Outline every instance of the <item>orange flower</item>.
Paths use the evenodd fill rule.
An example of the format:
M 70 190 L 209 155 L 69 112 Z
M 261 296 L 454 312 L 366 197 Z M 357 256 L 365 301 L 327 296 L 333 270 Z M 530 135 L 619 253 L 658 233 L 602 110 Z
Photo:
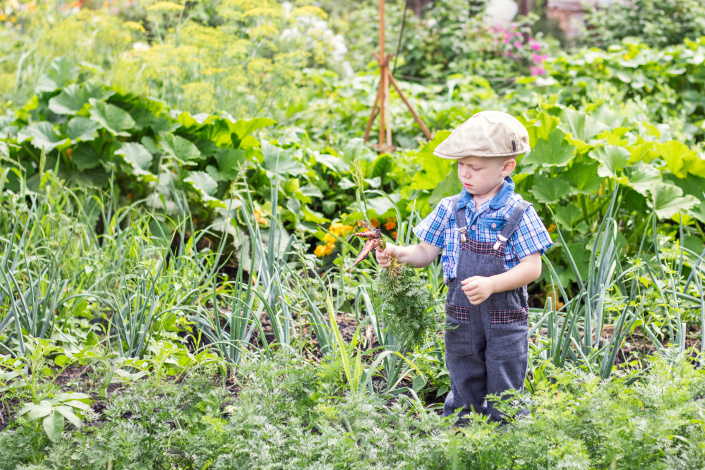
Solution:
M 375 219 L 371 219 L 370 221 L 372 226 L 376 228 L 379 228 L 380 224 L 379 220 Z
M 394 218 L 388 218 L 384 226 L 386 230 L 393 230 L 395 227 L 396 229 L 396 223 Z
M 397 238 L 397 234 L 398 235 L 396 230 L 391 233 L 391 234 L 394 240 L 398 239 Z
M 548 228 L 547 227 L 547 231 L 552 233 L 556 228 L 557 227 L 553 224 L 550 224 Z

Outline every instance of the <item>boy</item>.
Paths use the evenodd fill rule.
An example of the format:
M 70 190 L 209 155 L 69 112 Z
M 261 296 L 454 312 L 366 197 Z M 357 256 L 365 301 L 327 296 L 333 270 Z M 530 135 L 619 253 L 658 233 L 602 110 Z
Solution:
M 514 183 L 509 176 L 516 167 L 516 156 L 530 150 L 528 133 L 520 122 L 504 112 L 486 111 L 476 114 L 457 128 L 433 152 L 438 157 L 458 160 L 458 176 L 464 187 L 460 194 L 443 200 L 413 231 L 422 242 L 418 245 L 399 247 L 390 244 L 383 250 L 377 249 L 376 257 L 381 266 L 388 267 L 392 257 L 417 268 L 427 266 L 443 251 L 441 260 L 448 291 L 446 305 L 446 363 L 450 374 L 451 390 L 445 400 L 444 417 L 462 408 L 461 416 L 471 411 L 488 415 L 492 421 L 502 421 L 501 413 L 485 398 L 489 393 L 500 396 L 509 389 L 523 390 L 528 361 L 528 324 L 527 285 L 541 275 L 541 256 L 552 244 L 550 237 L 532 206 L 514 192 Z

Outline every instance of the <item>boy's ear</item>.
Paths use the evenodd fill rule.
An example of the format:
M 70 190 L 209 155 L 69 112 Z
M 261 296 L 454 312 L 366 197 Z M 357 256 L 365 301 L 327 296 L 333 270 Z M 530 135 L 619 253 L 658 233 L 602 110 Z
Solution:
M 516 167 L 516 159 L 514 158 L 509 158 L 504 161 L 503 166 L 502 172 L 501 172 L 503 176 L 507 176 L 513 172 Z

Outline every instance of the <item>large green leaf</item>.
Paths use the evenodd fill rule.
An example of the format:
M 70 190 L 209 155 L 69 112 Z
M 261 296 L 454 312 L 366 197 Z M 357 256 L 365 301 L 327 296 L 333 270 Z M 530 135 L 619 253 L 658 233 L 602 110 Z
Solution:
M 542 139 L 538 140 L 534 148 L 522 159 L 522 164 L 534 164 L 547 167 L 552 166 L 565 166 L 570 162 L 575 154 L 576 147 L 568 143 L 565 139 L 565 134 L 559 129 L 555 128 L 550 133 L 547 140 Z
M 429 203 L 436 204 L 446 197 L 453 196 L 460 193 L 462 190 L 462 185 L 454 168 L 451 168 L 446 177 L 437 184 L 433 189 L 429 198 Z
M 580 162 L 574 161 L 572 165 L 561 174 L 560 178 L 569 183 L 575 193 L 590 195 L 594 194 L 599 188 L 601 184 L 601 179 L 597 173 L 599 164 L 596 162 Z
M 43 420 L 43 426 L 49 438 L 52 442 L 57 442 L 59 441 L 64 428 L 65 421 L 63 416 L 61 413 L 54 411 Z
M 285 150 L 270 144 L 266 141 L 262 141 L 261 146 L 264 159 L 263 167 L 270 178 L 274 177 L 276 174 L 283 175 L 297 176 L 309 172 L 308 168 L 296 159 L 292 150 Z
M 624 168 L 624 171 L 629 180 L 629 184 L 634 190 L 643 195 L 646 196 L 648 191 L 655 185 L 661 182 L 661 174 L 659 170 L 650 165 L 638 161 L 636 164 Z
M 559 121 L 557 117 L 549 115 L 546 111 L 542 111 L 537 117 L 536 123 L 526 126 L 530 139 L 530 146 L 535 147 L 538 142 L 542 140 L 548 140 L 551 133 L 556 127 Z
M 667 164 L 669 171 L 675 175 L 682 178 L 687 174 L 683 171 L 684 161 L 686 157 L 696 152 L 691 151 L 685 144 L 675 141 L 667 141 L 669 142 L 655 144 L 655 149 Z
M 76 84 L 72 84 L 62 90 L 60 94 L 50 99 L 48 105 L 49 109 L 56 114 L 60 114 L 71 115 L 76 113 L 82 109 L 89 101 L 90 97 L 86 89 Z
M 557 178 L 549 179 L 542 175 L 535 175 L 533 185 L 530 191 L 539 202 L 548 204 L 557 202 L 562 198 L 570 194 L 571 188 L 569 184 L 562 180 Z
M 273 119 L 262 117 L 250 120 L 239 120 L 234 123 L 233 130 L 236 132 L 240 139 L 242 139 L 249 134 L 260 128 L 270 126 L 276 123 Z
M 159 135 L 159 143 L 162 149 L 169 155 L 174 158 L 182 164 L 194 164 L 195 161 L 202 160 L 203 157 L 197 147 L 190 141 L 182 137 L 166 132 L 161 132 Z
M 100 124 L 92 119 L 78 116 L 70 120 L 67 126 L 67 135 L 74 143 L 79 140 L 84 141 L 90 141 L 95 140 L 96 131 L 100 128 Z
M 564 108 L 561 123 L 559 126 L 566 134 L 570 134 L 574 140 L 585 142 L 590 140 L 608 127 L 596 120 L 586 113 L 569 108 Z
M 46 73 L 40 77 L 39 81 L 36 88 L 36 92 L 52 92 L 60 88 L 64 88 L 79 76 L 79 70 L 69 58 L 65 57 L 60 57 L 53 60 L 48 68 Z
M 200 171 L 193 171 L 188 177 L 184 179 L 185 182 L 190 184 L 200 195 L 201 199 L 205 202 L 210 202 L 212 206 L 216 206 L 225 207 L 222 202 L 213 197 L 217 189 L 218 184 L 208 173 Z
M 95 150 L 89 143 L 79 143 L 78 145 L 72 148 L 70 155 L 73 162 L 78 170 L 82 172 L 86 170 L 98 167 L 101 163 L 98 153 Z
M 114 152 L 117 155 L 121 155 L 126 163 L 130 165 L 133 169 L 134 174 L 139 175 L 152 174 L 149 170 L 153 159 L 152 155 L 142 144 L 131 142 L 123 144 L 121 148 Z
M 583 219 L 583 213 L 578 207 L 571 203 L 564 206 L 557 206 L 554 210 L 555 217 L 558 225 L 561 230 L 571 230 L 579 222 Z
M 676 214 L 680 210 L 685 211 L 693 207 L 701 201 L 690 195 L 683 197 L 681 188 L 668 184 L 658 184 L 650 189 L 652 196 L 650 203 L 651 207 L 655 210 L 658 218 L 669 218 Z
M 128 112 L 116 106 L 91 97 L 89 101 L 91 105 L 90 112 L 91 117 L 98 122 L 111 133 L 117 136 L 130 136 L 130 130 L 135 126 L 135 122 Z
M 602 177 L 616 177 L 618 172 L 622 170 L 628 163 L 631 155 L 629 151 L 622 147 L 611 145 L 606 145 L 596 149 L 589 155 L 602 163 L 598 171 L 598 175 Z
M 246 166 L 249 162 L 245 156 L 245 151 L 238 149 L 222 149 L 218 153 L 216 157 L 218 164 L 219 173 L 227 180 L 231 180 L 236 178 L 240 168 Z
M 35 148 L 40 149 L 44 148 L 47 152 L 62 144 L 66 143 L 67 139 L 60 137 L 56 131 L 52 123 L 45 121 L 32 123 L 19 131 L 17 139 L 20 143 L 32 138 L 31 143 Z

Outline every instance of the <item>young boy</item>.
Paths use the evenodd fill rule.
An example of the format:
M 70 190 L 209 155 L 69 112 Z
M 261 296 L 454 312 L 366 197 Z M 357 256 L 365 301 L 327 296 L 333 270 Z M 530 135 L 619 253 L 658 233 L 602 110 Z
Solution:
M 446 305 L 446 362 L 450 374 L 451 390 L 445 399 L 444 416 L 448 416 L 460 408 L 462 416 L 471 411 L 489 415 L 492 421 L 502 421 L 501 413 L 485 398 L 489 393 L 500 396 L 509 389 L 523 390 L 528 360 L 528 324 L 527 285 L 541 275 L 541 256 L 552 244 L 550 236 L 532 206 L 514 192 L 514 183 L 509 176 L 516 167 L 516 156 L 530 150 L 528 133 L 520 122 L 504 112 L 485 111 L 475 115 L 458 127 L 433 153 L 438 157 L 458 160 L 458 176 L 464 187 L 459 195 L 443 199 L 438 205 L 413 231 L 422 242 L 418 245 L 399 247 L 388 244 L 385 250 L 376 249 L 376 257 L 381 266 L 388 267 L 392 258 L 417 268 L 427 266 L 443 251 L 441 260 L 448 291 Z

